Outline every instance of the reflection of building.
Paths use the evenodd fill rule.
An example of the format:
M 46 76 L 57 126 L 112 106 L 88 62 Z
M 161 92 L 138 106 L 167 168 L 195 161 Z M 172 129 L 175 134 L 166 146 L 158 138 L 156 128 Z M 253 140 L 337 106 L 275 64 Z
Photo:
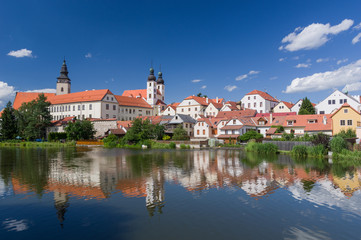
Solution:
M 54 191 L 54 205 L 57 211 L 57 217 L 60 223 L 61 227 L 63 227 L 63 223 L 65 219 L 65 213 L 68 207 L 69 207 L 69 202 L 68 204 L 69 197 L 67 193 L 65 193 Z

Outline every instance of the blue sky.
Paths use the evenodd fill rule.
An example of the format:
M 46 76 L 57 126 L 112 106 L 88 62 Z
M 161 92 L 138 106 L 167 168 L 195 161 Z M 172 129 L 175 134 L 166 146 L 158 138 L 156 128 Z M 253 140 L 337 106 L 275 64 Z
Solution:
M 229 100 L 240 100 L 244 94 L 255 89 L 265 90 L 273 96 L 286 101 L 295 101 L 306 96 L 316 103 L 328 95 L 336 88 L 342 90 L 346 85 L 351 94 L 361 94 L 361 43 L 361 14 L 361 1 L 261 1 L 74 1 L 3 1 L 0 11 L 0 105 L 4 105 L 7 100 L 12 100 L 15 92 L 44 89 L 54 89 L 64 55 L 68 64 L 69 76 L 72 81 L 72 92 L 94 89 L 102 89 L 109 88 L 114 94 L 121 94 L 124 90 L 145 88 L 149 68 L 152 60 L 156 73 L 161 65 L 166 87 L 166 103 L 179 101 L 188 96 L 201 92 L 211 97 L 223 97 Z

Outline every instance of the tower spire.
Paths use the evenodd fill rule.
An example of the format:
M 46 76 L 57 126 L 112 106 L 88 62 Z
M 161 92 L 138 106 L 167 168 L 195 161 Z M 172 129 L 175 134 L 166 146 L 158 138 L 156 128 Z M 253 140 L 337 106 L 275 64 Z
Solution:
M 157 85 L 158 84 L 164 84 L 164 81 L 162 77 L 161 66 L 161 64 L 159 68 L 160 70 L 158 73 Z

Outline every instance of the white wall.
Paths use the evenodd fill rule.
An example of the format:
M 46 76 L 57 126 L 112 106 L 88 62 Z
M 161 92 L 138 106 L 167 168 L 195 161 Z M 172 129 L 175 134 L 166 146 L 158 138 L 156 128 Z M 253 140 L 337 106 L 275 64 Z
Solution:
M 356 110 L 360 112 L 360 104 L 359 102 L 338 90 L 334 92 L 318 104 L 317 104 L 315 108 L 316 108 L 317 114 L 329 114 L 336 110 L 342 106 L 344 102 L 344 99 L 346 99 L 347 103 Z

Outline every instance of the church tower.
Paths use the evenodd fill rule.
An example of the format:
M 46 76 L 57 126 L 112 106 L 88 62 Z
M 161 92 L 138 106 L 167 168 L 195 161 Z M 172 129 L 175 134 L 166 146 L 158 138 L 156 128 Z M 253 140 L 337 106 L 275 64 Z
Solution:
M 64 58 L 63 64 L 61 68 L 60 75 L 57 79 L 56 90 L 56 95 L 69 94 L 71 89 L 71 81 L 68 76 L 68 74 L 66 62 Z
M 147 84 L 147 103 L 153 106 L 156 104 L 157 100 L 157 95 L 156 97 L 157 91 L 157 85 L 156 78 L 154 75 L 154 69 L 152 68 L 149 69 L 150 73 L 148 77 Z
M 165 90 L 164 81 L 162 77 L 162 72 L 160 71 L 159 73 L 158 71 L 157 87 L 157 88 L 161 94 L 161 98 L 160 101 L 161 99 L 164 103 L 165 95 Z

